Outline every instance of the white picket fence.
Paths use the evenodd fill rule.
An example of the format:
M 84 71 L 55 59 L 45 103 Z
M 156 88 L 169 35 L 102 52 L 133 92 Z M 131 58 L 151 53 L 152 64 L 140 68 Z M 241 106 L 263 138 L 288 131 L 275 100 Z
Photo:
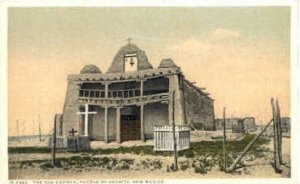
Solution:
M 157 151 L 174 151 L 173 132 L 172 126 L 155 126 L 154 129 L 154 150 Z M 177 145 L 177 151 L 189 149 L 190 147 L 190 128 L 185 126 L 176 126 L 175 129 L 175 134 Z

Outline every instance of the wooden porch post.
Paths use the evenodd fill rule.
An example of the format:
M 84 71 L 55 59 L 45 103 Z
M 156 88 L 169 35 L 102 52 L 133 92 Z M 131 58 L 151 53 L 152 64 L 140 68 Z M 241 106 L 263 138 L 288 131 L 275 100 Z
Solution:
M 140 116 L 141 130 L 141 139 L 144 143 L 145 142 L 145 138 L 144 125 L 144 104 L 141 104 L 140 107 Z
M 143 97 L 144 93 L 143 95 L 144 89 L 144 80 L 141 80 L 140 83 L 140 96 Z
M 108 122 L 108 108 L 109 107 L 105 106 L 104 111 L 104 120 L 105 124 L 104 131 L 104 140 L 107 144 L 108 142 L 109 129 Z
M 106 83 L 105 84 L 105 98 L 108 98 L 108 85 L 110 84 Z
M 116 129 L 117 127 L 116 134 L 116 141 L 117 143 L 121 143 L 121 127 L 120 122 L 121 118 L 120 111 L 121 107 L 117 107 L 116 110 Z

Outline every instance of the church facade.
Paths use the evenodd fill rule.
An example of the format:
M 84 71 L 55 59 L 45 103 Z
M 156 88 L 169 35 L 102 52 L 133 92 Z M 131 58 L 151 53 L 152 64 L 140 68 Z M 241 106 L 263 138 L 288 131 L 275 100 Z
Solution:
M 76 132 L 81 136 L 87 136 L 92 140 L 101 140 L 106 142 L 115 141 L 119 143 L 123 141 L 134 140 L 140 140 L 153 139 L 154 126 L 159 125 L 171 125 L 173 121 L 178 125 L 186 126 L 192 124 L 196 127 L 200 127 L 206 130 L 215 130 L 214 117 L 214 100 L 202 89 L 197 87 L 192 83 L 186 80 L 180 68 L 170 59 L 166 59 L 162 60 L 158 68 L 153 68 L 149 62 L 145 52 L 133 44 L 129 43 L 119 50 L 115 56 L 110 67 L 106 73 L 102 73 L 98 67 L 94 65 L 86 65 L 80 72 L 80 74 L 68 75 L 68 85 L 63 112 L 58 118 L 56 128 L 57 135 L 61 137 L 66 137 L 70 135 L 70 131 Z

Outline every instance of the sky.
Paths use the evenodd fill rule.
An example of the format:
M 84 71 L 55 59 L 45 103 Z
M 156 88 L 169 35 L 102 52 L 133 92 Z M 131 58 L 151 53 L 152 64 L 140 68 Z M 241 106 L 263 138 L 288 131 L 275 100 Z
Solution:
M 156 68 L 162 59 L 171 58 L 181 69 L 186 78 L 200 87 L 204 87 L 214 100 L 216 118 L 222 117 L 223 107 L 226 107 L 226 117 L 254 116 L 258 124 L 263 124 L 270 120 L 272 116 L 270 101 L 271 97 L 278 98 L 282 116 L 289 116 L 290 112 L 290 9 L 286 7 L 184 7 L 170 8 L 166 7 L 144 8 L 108 8 L 8 8 L 8 87 L 9 135 L 17 135 L 16 121 L 19 121 L 19 130 L 21 135 L 28 135 L 37 134 L 39 115 L 43 134 L 48 134 L 53 126 L 54 113 L 62 113 L 67 85 L 67 75 L 72 74 L 78 74 L 83 67 L 88 64 L 93 64 L 99 67 L 102 72 L 106 72 L 118 50 L 127 43 L 128 37 L 132 38 L 132 42 L 146 52 L 150 63 Z

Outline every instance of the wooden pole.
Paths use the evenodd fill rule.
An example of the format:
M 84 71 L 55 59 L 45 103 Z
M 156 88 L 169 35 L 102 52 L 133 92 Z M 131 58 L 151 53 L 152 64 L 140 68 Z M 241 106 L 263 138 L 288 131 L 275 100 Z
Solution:
M 41 133 L 40 120 L 40 113 L 38 117 L 39 129 L 39 141 L 41 142 L 42 141 L 41 137 Z
M 226 154 L 226 123 L 225 114 L 225 110 L 226 110 L 224 106 L 223 111 L 223 156 L 224 168 L 225 172 L 227 167 Z
M 229 168 L 227 171 L 228 172 L 232 172 L 235 168 L 236 166 L 247 153 L 258 139 L 263 133 L 270 125 L 273 121 L 273 119 L 271 119 L 261 132 L 258 134 L 256 136 L 245 148 L 241 154 L 234 162 Z
M 280 165 L 279 158 L 278 139 L 278 126 L 277 111 L 274 103 L 274 99 L 272 97 L 271 101 L 273 117 L 274 124 L 273 122 L 274 141 L 274 168 L 276 173 L 280 173 L 281 171 L 279 167 Z
M 54 121 L 54 126 L 52 140 L 52 165 L 55 166 L 55 161 L 56 147 L 56 116 L 55 114 Z
M 17 163 L 19 163 L 20 159 L 18 158 L 20 158 L 18 154 L 19 154 L 19 144 L 20 140 L 19 135 L 19 122 L 20 121 L 16 120 L 17 126 L 18 140 L 17 139 L 16 149 L 17 159 Z
M 279 162 L 281 164 L 283 164 L 282 157 L 282 133 L 281 129 L 282 131 L 281 127 L 282 129 L 281 125 L 281 121 L 280 108 L 278 102 L 278 100 L 276 100 L 277 117 L 277 123 L 278 123 L 277 125 L 278 129 L 277 127 L 278 131 L 278 146 Z
M 174 171 L 177 171 L 178 169 L 177 158 L 178 160 L 177 147 L 176 137 L 175 130 L 175 91 L 174 89 L 172 96 L 172 122 L 173 136 L 174 156 Z
M 18 140 L 18 142 L 20 142 L 20 138 L 19 127 L 19 122 L 20 121 L 16 120 L 17 126 Z

